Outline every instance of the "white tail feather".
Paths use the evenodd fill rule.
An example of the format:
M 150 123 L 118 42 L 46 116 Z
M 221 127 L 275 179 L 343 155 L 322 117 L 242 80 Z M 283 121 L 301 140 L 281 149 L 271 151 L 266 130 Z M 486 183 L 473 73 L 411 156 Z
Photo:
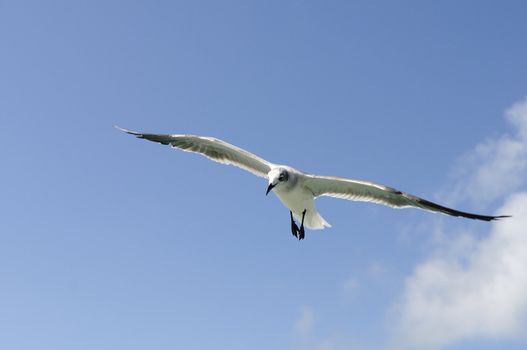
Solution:
M 304 226 L 309 229 L 316 230 L 320 230 L 332 226 L 317 212 L 312 210 L 308 210 L 306 213 L 304 220 Z M 302 216 L 295 213 L 294 215 L 296 219 L 300 222 L 302 218 L 300 217 Z

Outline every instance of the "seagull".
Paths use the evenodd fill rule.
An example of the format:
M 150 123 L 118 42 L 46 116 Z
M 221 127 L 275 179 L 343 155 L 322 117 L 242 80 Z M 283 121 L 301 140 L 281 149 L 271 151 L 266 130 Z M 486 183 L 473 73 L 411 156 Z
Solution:
M 183 134 L 152 134 L 133 131 L 114 126 L 119 130 L 139 138 L 163 144 L 188 152 L 199 153 L 214 161 L 224 164 L 232 165 L 248 171 L 257 176 L 267 179 L 268 183 L 266 191 L 267 196 L 272 190 L 290 212 L 291 228 L 292 234 L 301 241 L 305 236 L 305 228 L 317 230 L 332 226 L 317 212 L 314 201 L 317 197 L 325 196 L 356 201 L 371 202 L 381 204 L 395 208 L 405 208 L 412 207 L 457 217 L 463 217 L 477 220 L 490 221 L 510 217 L 506 215 L 496 216 L 482 215 L 465 212 L 449 208 L 387 186 L 368 181 L 340 177 L 312 175 L 298 170 L 286 165 L 274 164 L 256 155 L 238 147 L 216 138 Z M 295 219 L 301 223 L 299 228 Z

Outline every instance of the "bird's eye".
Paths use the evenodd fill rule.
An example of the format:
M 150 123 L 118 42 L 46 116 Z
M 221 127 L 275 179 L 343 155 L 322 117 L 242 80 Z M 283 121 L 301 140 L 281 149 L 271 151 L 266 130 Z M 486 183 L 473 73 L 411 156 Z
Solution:
M 287 174 L 285 173 L 281 173 L 279 176 L 279 181 L 286 181 L 287 179 Z

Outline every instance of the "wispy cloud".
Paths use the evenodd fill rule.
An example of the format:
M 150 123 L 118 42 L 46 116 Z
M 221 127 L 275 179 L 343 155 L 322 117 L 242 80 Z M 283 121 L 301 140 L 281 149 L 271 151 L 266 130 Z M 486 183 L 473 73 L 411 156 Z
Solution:
M 461 157 L 457 163 L 453 172 L 453 184 L 447 191 L 447 202 L 454 203 L 466 200 L 478 205 L 486 204 L 510 194 L 526 184 L 527 176 L 527 97 L 525 99 L 516 103 L 505 112 L 505 117 L 512 129 L 512 133 L 489 139 L 478 145 L 471 151 Z
M 305 305 L 301 307 L 299 316 L 294 323 L 293 332 L 293 341 L 291 349 L 296 350 L 364 350 L 369 349 L 336 330 L 332 330 L 328 333 L 324 334 L 319 331 L 317 332 L 316 326 L 317 324 L 314 310 L 311 306 Z
M 357 291 L 359 287 L 359 283 L 357 279 L 354 277 L 349 277 L 342 282 L 341 287 L 341 298 L 342 302 L 348 304 L 352 303 L 355 298 L 356 294 Z
M 314 310 L 309 306 L 305 305 L 301 307 L 300 315 L 295 323 L 294 330 L 296 334 L 303 336 L 312 332 L 314 325 L 315 321 Z
M 416 268 L 414 274 L 407 280 L 405 290 L 398 306 L 399 318 L 396 330 L 399 340 L 402 344 L 418 348 L 429 347 L 434 348 L 463 339 L 479 337 L 505 337 L 526 334 L 527 304 L 527 193 L 520 193 L 511 197 L 499 212 L 515 213 L 514 218 L 494 224 L 488 237 L 478 242 L 474 242 L 464 236 L 455 241 L 445 249 Z
M 466 339 L 512 337 L 525 336 L 527 330 L 527 192 L 516 192 L 526 185 L 527 165 L 527 98 L 505 111 L 506 118 L 513 129 L 513 133 L 489 140 L 477 146 L 474 150 L 463 157 L 457 179 L 452 188 L 452 201 L 465 200 L 490 203 L 504 197 L 509 197 L 498 213 L 513 214 L 513 218 L 494 223 L 485 235 L 476 235 L 464 232 L 449 242 L 440 246 L 432 257 L 416 267 L 413 274 L 407 279 L 403 293 L 396 306 L 394 329 L 398 345 L 404 348 L 440 348 L 447 344 Z M 454 237 L 450 232 L 443 237 Z

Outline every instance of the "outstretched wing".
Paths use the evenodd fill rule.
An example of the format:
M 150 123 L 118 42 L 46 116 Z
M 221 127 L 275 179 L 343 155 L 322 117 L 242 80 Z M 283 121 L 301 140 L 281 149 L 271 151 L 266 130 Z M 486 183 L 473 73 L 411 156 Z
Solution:
M 271 169 L 272 164 L 265 160 L 249 152 L 221 140 L 215 138 L 191 135 L 149 134 L 127 130 L 116 126 L 120 130 L 134 136 L 167 145 L 189 152 L 199 153 L 214 161 L 235 166 L 246 170 L 258 176 L 265 178 Z
M 304 184 L 315 196 L 329 196 L 337 198 L 358 201 L 372 202 L 385 205 L 396 208 L 414 207 L 434 212 L 437 212 L 453 216 L 488 221 L 504 218 L 510 216 L 491 216 L 474 214 L 451 209 L 393 188 L 371 182 L 337 177 L 331 177 L 310 175 L 306 174 Z

